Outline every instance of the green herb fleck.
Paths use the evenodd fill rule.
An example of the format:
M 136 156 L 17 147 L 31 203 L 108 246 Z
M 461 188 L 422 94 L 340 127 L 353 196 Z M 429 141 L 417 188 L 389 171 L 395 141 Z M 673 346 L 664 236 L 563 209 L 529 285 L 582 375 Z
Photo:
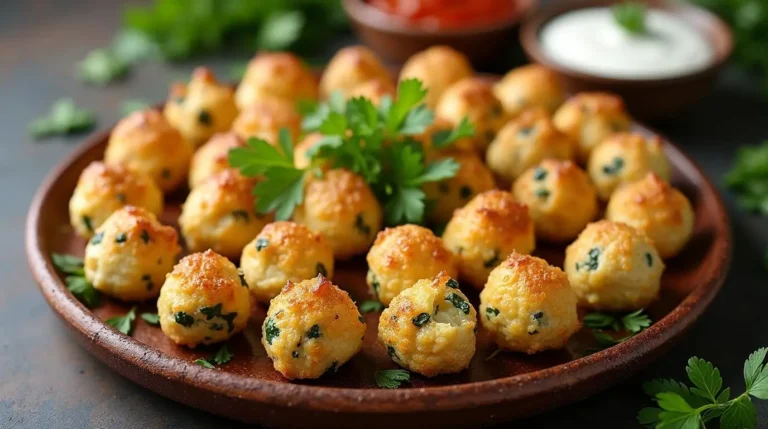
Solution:
M 141 279 L 141 280 L 145 282 L 146 288 L 149 292 L 150 291 L 154 288 L 154 284 L 152 280 L 151 275 L 148 274 L 144 274 Z
M 575 267 L 578 272 L 581 268 L 585 268 L 588 271 L 593 271 L 597 269 L 599 264 L 599 257 L 601 253 L 601 249 L 596 247 L 590 249 L 587 256 L 587 260 L 581 263 L 577 262 Z
M 523 127 L 518 130 L 518 134 L 522 137 L 527 137 L 534 131 L 535 127 L 531 126 L 525 126 L 527 127 Z
M 90 52 L 78 65 L 78 77 L 83 81 L 87 83 L 103 86 L 115 80 L 124 76 L 128 70 L 128 65 L 123 59 L 106 49 L 97 49 Z
M 97 245 L 101 243 L 103 239 L 104 233 L 102 232 L 98 232 L 100 233 L 95 234 L 90 241 L 90 244 L 95 245 Z
M 402 384 L 410 381 L 410 374 L 407 370 L 399 369 L 393 369 L 391 370 L 383 370 L 377 371 L 374 375 L 375 384 L 381 388 L 394 389 L 399 388 Z
M 492 268 L 499 264 L 501 262 L 500 257 L 499 251 L 497 249 L 492 257 L 492 258 L 484 262 L 484 267 L 487 268 Z
M 645 253 L 645 257 L 648 267 L 652 267 L 653 265 L 653 255 L 652 257 L 651 253 Z
M 123 243 L 127 241 L 127 235 L 125 232 L 121 232 L 116 235 L 115 240 L 116 243 Z
M 500 314 L 500 310 L 497 309 L 489 306 L 488 308 L 487 306 L 485 311 L 487 319 L 490 320 L 492 316 L 497 316 Z
M 190 315 L 184 312 L 181 311 L 174 314 L 174 318 L 176 323 L 181 325 L 185 327 L 189 327 L 193 325 L 195 321 L 193 317 Z
M 45 116 L 39 117 L 29 124 L 29 130 L 32 136 L 36 139 L 57 135 L 65 135 L 83 132 L 91 129 L 95 123 L 95 119 L 92 113 L 86 110 L 78 108 L 72 99 L 59 99 L 53 105 L 49 113 Z
M 93 229 L 91 217 L 87 216 L 82 216 L 82 221 L 87 230 L 93 232 L 94 229 Z
M 150 240 L 150 236 L 147 230 L 142 230 L 140 237 L 145 244 L 148 244 Z
M 456 280 L 452 278 L 448 278 L 450 279 L 446 282 L 446 286 L 450 288 L 459 289 L 459 282 Z
M 420 313 L 420 314 L 413 318 L 412 317 L 412 322 L 415 326 L 420 327 L 421 327 L 427 323 L 428 323 L 430 319 L 430 315 L 427 313 Z
M 123 193 L 118 193 L 116 196 L 116 197 L 119 202 L 124 204 L 126 201 L 126 195 Z
M 550 193 L 550 191 L 542 188 L 543 189 L 538 189 L 535 191 L 535 195 L 540 198 L 542 199 L 546 199 L 549 197 Z
M 215 367 L 206 359 L 200 358 L 194 361 L 194 363 L 198 365 L 202 366 L 209 369 L 214 369 Z
M 265 337 L 268 344 L 271 345 L 274 338 L 278 337 L 280 334 L 280 329 L 275 325 L 275 320 L 270 317 L 267 320 L 265 325 L 264 332 Z
M 445 296 L 445 300 L 450 302 L 454 307 L 460 310 L 465 314 L 470 314 L 470 306 L 468 302 L 458 294 L 452 292 Z
M 359 307 L 361 312 L 365 313 L 369 313 L 381 311 L 384 309 L 384 305 L 380 302 L 375 300 L 364 300 Z
M 328 274 L 326 269 L 323 263 L 318 262 L 316 265 L 316 272 L 320 275 L 327 278 Z
M 158 313 L 142 313 L 140 317 L 148 324 L 155 326 L 158 326 L 160 323 L 160 321 Z
M 206 110 L 201 110 L 198 115 L 198 122 L 201 124 L 205 126 L 211 126 L 212 124 L 212 118 L 210 113 Z
M 292 358 L 296 359 L 297 358 L 299 357 L 299 352 L 295 350 L 292 353 Z
M 211 358 L 214 364 L 220 365 L 224 364 L 230 361 L 234 355 L 229 349 L 225 343 Z
M 547 170 L 541 167 L 536 167 L 533 173 L 533 179 L 536 181 L 541 181 L 545 180 L 548 174 Z
M 129 336 L 133 328 L 132 324 L 136 317 L 135 310 L 136 312 L 136 307 L 133 307 L 129 312 L 124 315 L 111 318 L 106 320 L 106 323 L 115 328 L 119 331 Z
M 246 281 L 244 273 L 241 268 L 240 270 L 239 268 L 238 273 L 240 281 L 242 287 L 248 287 L 247 281 Z
M 387 353 L 390 358 L 394 360 L 398 360 L 400 359 L 397 354 L 396 349 L 392 346 L 387 346 Z
M 264 238 L 258 238 L 256 241 L 256 247 L 257 251 L 261 251 L 262 250 L 268 246 L 268 240 Z
M 321 336 L 319 324 L 314 324 L 307 333 L 306 335 L 308 339 L 313 339 L 318 338 Z
M 619 157 L 614 157 L 611 163 L 607 164 L 602 167 L 602 172 L 607 175 L 614 175 L 620 172 L 624 166 L 624 162 L 623 158 Z
M 614 4 L 611 9 L 613 17 L 617 24 L 621 26 L 626 31 L 633 34 L 642 34 L 646 33 L 646 7 L 643 3 L 631 1 L 623 3 Z

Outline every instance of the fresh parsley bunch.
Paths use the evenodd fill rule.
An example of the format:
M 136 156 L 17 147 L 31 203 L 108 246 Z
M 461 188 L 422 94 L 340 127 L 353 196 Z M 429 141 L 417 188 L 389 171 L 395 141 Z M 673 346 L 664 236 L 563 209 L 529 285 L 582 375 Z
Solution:
M 263 176 L 263 180 L 253 189 L 257 199 L 257 211 L 262 213 L 274 211 L 277 219 L 287 219 L 303 198 L 303 184 L 308 170 L 319 176 L 323 172 L 316 166 L 327 163 L 334 168 L 345 168 L 361 176 L 371 187 L 384 208 L 387 224 L 394 225 L 405 223 L 421 223 L 424 218 L 426 194 L 420 188 L 425 183 L 443 180 L 454 176 L 460 165 L 450 157 L 426 163 L 423 145 L 414 138 L 434 122 L 434 114 L 423 102 L 426 90 L 418 79 L 411 79 L 400 82 L 396 99 L 384 97 L 377 108 L 370 100 L 360 97 L 344 101 L 340 93 L 334 94 L 327 102 L 319 104 L 303 121 L 304 131 L 321 133 L 324 137 L 307 152 L 315 165 L 307 169 L 294 168 L 292 142 L 287 131 L 281 130 L 278 148 L 258 139 L 250 139 L 247 147 L 232 149 L 229 154 L 229 163 L 247 176 Z M 472 136 L 475 129 L 464 119 L 456 129 L 436 132 L 431 143 L 437 149 L 448 146 L 457 139 Z
M 648 315 L 644 313 L 644 309 L 640 309 L 633 312 L 622 315 L 595 312 L 585 315 L 583 322 L 584 326 L 592 330 L 593 335 L 600 347 L 592 351 L 598 351 L 625 341 L 650 326 L 653 322 Z M 610 330 L 616 333 L 624 331 L 628 334 L 618 338 L 605 331 Z
M 745 392 L 731 399 L 731 388 L 722 389 L 723 380 L 718 369 L 709 362 L 696 357 L 689 359 L 686 369 L 687 374 L 693 386 L 689 388 L 686 384 L 669 379 L 657 379 L 644 384 L 643 390 L 655 400 L 658 406 L 645 408 L 639 412 L 637 418 L 640 423 L 658 429 L 665 428 L 698 429 L 714 419 L 719 419 L 721 429 L 756 429 L 757 417 L 752 398 L 768 399 L 768 368 L 763 364 L 768 348 L 760 348 L 749 356 L 745 363 L 743 370 L 746 388 Z

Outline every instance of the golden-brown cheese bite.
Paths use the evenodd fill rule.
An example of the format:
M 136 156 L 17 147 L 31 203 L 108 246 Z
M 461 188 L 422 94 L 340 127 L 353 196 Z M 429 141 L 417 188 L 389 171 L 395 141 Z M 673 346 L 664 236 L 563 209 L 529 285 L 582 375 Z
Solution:
M 363 46 L 357 45 L 344 48 L 338 51 L 329 62 L 322 75 L 320 82 L 320 95 L 324 98 L 329 97 L 333 92 L 338 91 L 346 98 L 355 86 L 370 80 L 382 80 L 387 81 L 391 79 L 389 73 L 375 53 Z
M 687 197 L 664 181 L 656 173 L 648 173 L 644 179 L 622 186 L 613 193 L 608 204 L 605 217 L 611 221 L 625 223 L 643 232 L 651 239 L 662 258 L 670 258 L 678 254 L 689 240 L 693 232 L 694 220 L 694 215 L 691 204 Z
M 416 53 L 408 59 L 401 70 L 399 80 L 414 79 L 419 79 L 428 91 L 425 102 L 430 108 L 434 108 L 444 91 L 454 83 L 464 78 L 471 77 L 474 73 L 471 65 L 466 57 L 461 53 L 448 46 L 432 46 L 423 51 Z
M 307 168 L 312 164 L 312 160 L 308 153 L 309 150 L 322 140 L 324 136 L 320 133 L 314 132 L 305 135 L 303 139 L 294 147 L 294 164 L 296 168 L 301 169 Z
M 263 139 L 272 145 L 277 145 L 280 128 L 287 128 L 290 132 L 293 143 L 301 133 L 301 117 L 291 102 L 275 98 L 270 99 L 262 99 L 243 109 L 232 124 L 232 131 L 241 138 L 246 140 L 252 137 Z
M 80 175 L 77 185 L 69 202 L 70 221 L 73 228 L 78 235 L 89 239 L 111 214 L 125 205 L 131 205 L 145 208 L 155 215 L 160 215 L 163 210 L 163 194 L 151 178 L 141 173 L 130 170 L 119 164 L 111 165 L 105 164 L 99 161 L 94 161 L 85 168 Z
M 507 118 L 501 103 L 493 94 L 491 84 L 486 80 L 479 78 L 469 77 L 456 82 L 446 89 L 440 98 L 435 111 L 436 116 L 447 120 L 456 127 L 466 117 L 474 127 L 475 134 L 473 141 L 477 152 L 484 155 L 486 149 L 497 133 L 506 122 Z
M 211 344 L 225 341 L 245 328 L 250 317 L 250 299 L 247 286 L 242 282 L 236 266 L 226 258 L 210 250 L 200 253 L 194 253 L 182 258 L 165 280 L 157 304 L 158 314 L 161 328 L 164 334 L 177 344 L 195 347 L 200 344 Z
M 603 220 L 588 225 L 575 241 L 566 250 L 564 266 L 570 283 L 579 300 L 579 305 L 591 309 L 603 311 L 630 311 L 644 308 L 658 296 L 661 277 L 665 266 L 651 240 L 641 232 L 625 224 Z
M 124 301 L 142 301 L 157 297 L 167 274 L 173 267 L 176 257 L 181 251 L 175 229 L 171 227 L 160 224 L 152 213 L 144 209 L 132 206 L 126 206 L 114 212 L 97 231 L 88 243 L 85 250 L 84 267 L 86 279 L 98 290 L 106 294 Z
M 580 93 L 567 100 L 555 113 L 553 119 L 555 126 L 577 143 L 577 158 L 581 163 L 586 164 L 593 149 L 607 137 L 614 133 L 628 131 L 631 124 L 629 116 L 625 110 L 624 104 L 621 98 L 612 94 L 595 92 L 597 93 Z
M 543 259 L 513 252 L 497 267 L 491 272 L 485 287 L 480 294 L 480 319 L 484 328 L 489 331 L 493 340 L 501 349 L 532 354 L 546 350 L 563 348 L 568 340 L 580 327 L 577 312 L 577 299 L 569 284 L 567 276 L 560 268 L 551 266 Z
M 376 79 L 372 79 L 356 85 L 349 90 L 346 95 L 348 99 L 359 97 L 363 97 L 368 99 L 375 105 L 379 105 L 383 97 L 388 96 L 392 99 L 394 99 L 396 94 L 396 89 L 394 85 L 390 80 Z
M 233 89 L 228 85 L 219 83 L 211 71 L 203 66 L 195 70 L 188 85 L 179 83 L 173 85 L 164 109 L 164 114 L 169 123 L 178 130 L 187 141 L 195 146 L 201 145 L 216 133 L 228 130 L 239 111 L 235 105 Z
M 314 100 L 318 98 L 318 84 L 314 75 L 298 57 L 288 52 L 275 52 L 271 53 L 263 52 L 255 56 L 249 63 L 245 74 L 237 89 L 235 96 L 237 105 L 240 109 L 244 109 L 264 99 L 277 98 L 283 99 L 291 103 L 295 103 L 301 100 Z
M 588 170 L 589 176 L 596 187 L 600 198 L 607 201 L 615 189 L 622 184 L 642 179 L 649 171 L 657 174 L 664 180 L 670 180 L 670 166 L 663 149 L 662 140 L 657 136 L 647 137 L 638 133 L 620 133 L 610 137 L 596 147 L 589 159 Z
M 361 349 L 366 326 L 365 321 L 347 292 L 343 291 L 319 274 L 316 278 L 297 283 L 289 282 L 271 302 L 262 329 L 262 343 L 276 370 L 289 379 L 315 379 L 326 373 L 334 373 Z
M 172 127 L 159 111 L 150 109 L 133 113 L 119 122 L 112 131 L 105 153 L 105 163 L 110 164 L 122 164 L 131 169 L 147 175 L 152 178 L 162 191 L 169 192 L 174 190 L 183 183 L 186 177 L 193 151 L 193 146 L 183 138 L 179 131 Z
M 341 169 L 334 169 L 324 172 L 323 176 L 308 175 L 305 181 L 304 199 L 302 204 L 296 207 L 293 214 L 293 221 L 307 226 L 310 230 L 322 234 L 328 241 L 333 249 L 335 258 L 347 259 L 355 255 L 365 253 L 381 228 L 383 220 L 382 208 L 369 186 L 362 178 L 347 170 Z
M 243 249 L 271 220 L 272 216 L 254 213 L 255 198 L 252 193 L 256 180 L 246 177 L 233 170 L 225 170 L 209 178 L 199 185 L 192 189 L 183 205 L 181 213 L 178 219 L 188 250 L 192 252 L 198 252 L 210 249 L 228 258 L 236 258 L 240 256 Z
M 515 201 L 511 193 L 498 190 L 491 190 L 478 195 L 462 208 L 455 211 L 443 234 L 445 246 L 457 256 L 461 276 L 479 290 L 483 287 L 491 270 L 514 251 L 525 254 L 531 253 L 535 249 L 534 225 L 526 206 Z
M 442 374 L 459 372 L 467 368 L 475 352 L 476 340 L 477 313 L 467 298 L 459 289 L 459 282 L 444 273 L 440 273 L 433 278 L 422 279 L 395 297 L 388 308 L 383 311 L 379 319 L 378 339 L 386 347 L 389 357 L 397 364 L 411 371 L 430 377 Z
M 445 154 L 459 163 L 460 167 L 455 176 L 442 181 L 426 183 L 423 187 L 427 200 L 431 202 L 431 206 L 427 215 L 430 220 L 439 224 L 443 224 L 450 220 L 455 210 L 462 207 L 476 195 L 495 188 L 495 183 L 492 173 L 474 152 L 453 152 Z M 446 158 L 442 155 L 437 160 Z
M 192 157 L 189 174 L 189 185 L 190 189 L 196 187 L 209 177 L 231 167 L 228 160 L 229 151 L 234 148 L 246 146 L 245 141 L 232 132 L 216 134 L 207 142 L 196 151 Z
M 514 182 L 513 193 L 517 201 L 527 205 L 535 226 L 536 237 L 547 241 L 558 242 L 573 240 L 596 215 L 598 210 L 597 194 L 586 173 L 570 161 L 545 160 L 539 164 L 529 169 Z
M 268 224 L 261 231 L 243 250 L 240 260 L 240 266 L 252 295 L 260 302 L 267 303 L 278 294 L 288 281 L 297 282 L 313 278 L 320 274 L 325 278 L 332 279 L 334 271 L 333 250 L 323 236 L 313 232 L 303 225 L 291 222 L 280 221 Z
M 527 169 L 545 159 L 571 160 L 574 156 L 575 144 L 571 139 L 556 128 L 547 113 L 542 109 L 534 109 L 523 112 L 518 118 L 507 123 L 499 132 L 491 143 L 486 154 L 486 161 L 490 169 L 498 176 L 510 184 Z
M 458 271 L 452 253 L 445 248 L 441 239 L 437 237 L 428 229 L 420 226 L 408 224 L 386 229 L 378 234 L 375 242 L 367 254 L 367 260 L 369 268 L 366 280 L 377 298 L 385 305 L 389 305 L 393 298 L 419 280 L 433 277 L 441 272 L 452 277 L 457 277 Z
M 563 101 L 565 97 L 565 92 L 555 73 L 543 66 L 534 64 L 513 68 L 493 87 L 494 93 L 504 106 L 505 110 L 510 117 L 514 118 L 525 110 L 534 107 L 544 108 L 549 114 L 553 114 Z

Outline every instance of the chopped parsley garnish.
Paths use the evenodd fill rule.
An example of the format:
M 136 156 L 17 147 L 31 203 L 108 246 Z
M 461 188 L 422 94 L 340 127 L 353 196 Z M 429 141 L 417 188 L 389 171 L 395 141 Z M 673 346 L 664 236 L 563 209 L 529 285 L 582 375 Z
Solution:
M 65 282 L 69 291 L 81 302 L 89 308 L 94 308 L 100 304 L 100 297 L 98 293 L 91 283 L 85 278 L 83 259 L 70 255 L 64 254 L 52 253 L 51 256 L 53 263 L 60 272 L 66 274 Z
M 468 302 L 458 294 L 452 292 L 445 296 L 445 300 L 450 302 L 454 307 L 460 310 L 465 314 L 470 314 L 470 306 Z
M 257 251 L 260 251 L 267 247 L 268 245 L 269 244 L 267 239 L 263 238 L 258 238 L 256 241 L 256 247 Z
M 212 118 L 210 113 L 206 110 L 201 110 L 198 115 L 198 122 L 201 124 L 205 126 L 211 126 L 212 124 Z
M 459 282 L 456 280 L 452 278 L 451 278 L 446 282 L 446 286 L 450 288 L 459 289 Z
M 90 244 L 95 245 L 97 245 L 101 243 L 103 239 L 104 233 L 102 232 L 98 232 L 100 233 L 95 234 L 90 241 Z
M 225 344 L 210 358 L 215 364 L 220 365 L 224 364 L 230 361 L 234 355 L 229 349 L 227 345 Z
M 201 307 L 199 311 L 206 316 L 206 320 L 210 320 L 214 318 L 214 317 L 221 316 L 221 314 L 222 304 L 220 303 L 214 306 L 208 307 Z
M 378 298 L 380 289 L 380 284 L 377 279 L 376 275 L 369 268 L 368 274 L 370 275 L 371 281 L 371 286 L 373 290 L 375 296 Z
M 235 220 L 241 220 L 245 222 L 249 222 L 249 215 L 248 211 L 240 209 L 236 210 L 235 210 L 231 213 Z
M 156 326 L 160 324 L 160 321 L 158 313 L 142 313 L 140 317 L 143 320 L 147 323 L 151 325 Z
M 650 326 L 652 322 L 649 316 L 642 309 L 622 315 L 597 312 L 586 314 L 583 321 L 584 326 L 592 330 L 593 335 L 597 341 L 599 348 L 589 351 L 597 351 L 620 343 L 626 340 Z M 617 333 L 624 331 L 628 333 L 628 335 L 618 338 L 606 332 L 604 332 L 609 329 Z
M 420 327 L 421 327 L 427 323 L 428 323 L 430 319 L 430 315 L 427 313 L 420 313 L 420 314 L 413 318 L 412 317 L 412 322 L 415 326 Z
M 275 325 L 275 320 L 270 317 L 267 320 L 264 329 L 265 337 L 268 344 L 271 345 L 274 338 L 278 337 L 280 334 L 280 329 Z
M 371 234 L 371 229 L 365 222 L 362 213 L 361 213 L 357 215 L 355 222 L 355 228 L 362 234 L 367 236 Z
M 535 191 L 535 195 L 540 198 L 542 199 L 546 199 L 549 197 L 550 193 L 550 191 L 542 188 L 543 189 L 538 189 Z
M 195 321 L 193 317 L 185 312 L 180 311 L 174 314 L 174 318 L 176 323 L 186 327 L 189 327 L 193 325 Z
M 768 139 L 760 145 L 741 147 L 737 152 L 732 168 L 725 177 L 725 184 L 737 195 L 739 205 L 746 210 L 768 216 Z
M 407 370 L 401 369 L 392 369 L 390 370 L 383 370 L 377 371 L 374 375 L 375 384 L 381 388 L 394 389 L 399 388 L 402 384 L 410 381 L 410 374 Z
M 84 109 L 77 107 L 72 99 L 66 98 L 57 100 L 53 105 L 49 113 L 45 116 L 39 117 L 29 124 L 29 130 L 32 136 L 36 139 L 57 135 L 65 135 L 83 132 L 91 129 L 94 125 L 96 121 L 92 113 Z
M 87 216 L 82 216 L 82 221 L 87 230 L 92 232 L 95 229 L 93 229 L 91 217 Z
M 105 49 L 94 49 L 78 65 L 78 77 L 84 82 L 101 86 L 105 85 L 112 81 L 125 76 L 129 69 L 129 64 L 121 58 L 109 50 Z
M 602 250 L 596 247 L 589 250 L 586 261 L 581 262 L 577 262 L 575 267 L 578 272 L 581 268 L 585 268 L 588 271 L 593 271 L 597 269 L 599 264 L 598 260 Z
M 361 323 L 365 323 L 365 319 L 361 314 L 358 318 L 358 319 L 360 322 Z
M 154 287 L 154 283 L 152 280 L 151 275 L 147 274 L 144 274 L 141 279 L 141 280 L 145 282 L 146 288 L 148 291 L 153 289 Z
M 106 323 L 115 328 L 119 331 L 129 336 L 133 328 L 133 322 L 136 317 L 135 311 L 136 311 L 135 305 L 129 312 L 124 315 L 111 318 L 106 320 Z
M 140 237 L 145 244 L 148 244 L 150 240 L 150 236 L 147 230 L 142 230 Z
M 624 166 L 624 162 L 623 158 L 619 157 L 614 157 L 610 164 L 607 164 L 602 167 L 602 172 L 607 175 L 614 175 L 620 172 Z
M 538 167 L 534 170 L 533 175 L 533 179 L 536 181 L 541 181 L 545 180 L 548 174 L 547 170 L 541 167 Z
M 374 300 L 364 300 L 359 307 L 361 312 L 366 313 L 378 312 L 383 310 L 385 306 L 381 302 Z
M 464 185 L 460 187 L 459 192 L 459 196 L 463 199 L 467 199 L 471 197 L 472 195 L 472 188 L 466 185 Z
M 296 359 L 297 358 L 299 357 L 299 352 L 295 350 L 292 353 L 292 358 Z
M 246 281 L 244 273 L 241 268 L 238 270 L 238 274 L 240 281 L 242 287 L 248 287 L 247 281 Z
M 500 259 L 500 255 L 498 251 L 499 250 L 495 251 L 494 250 L 494 254 L 491 259 L 488 260 L 484 262 L 484 267 L 487 268 L 492 268 L 499 264 L 501 260 Z
M 209 369 L 213 369 L 215 368 L 213 364 L 212 364 L 206 359 L 200 358 L 194 361 L 194 363 L 198 365 L 202 366 Z
M 622 3 L 618 3 L 612 6 L 611 9 L 613 17 L 617 24 L 626 31 L 633 34 L 642 34 L 646 33 L 646 7 L 642 2 L 629 1 Z
M 115 237 L 115 242 L 118 243 L 123 243 L 127 241 L 127 234 L 124 232 L 120 232 L 122 233 L 118 233 Z
M 497 309 L 489 306 L 488 308 L 487 306 L 485 311 L 487 319 L 490 320 L 492 316 L 497 316 L 500 314 L 500 310 Z
M 652 267 L 653 265 L 653 255 L 652 257 L 651 253 L 645 253 L 645 257 L 648 267 Z
M 323 263 L 318 262 L 316 265 L 316 272 L 320 275 L 327 278 L 328 274 L 326 269 Z
M 308 339 L 313 339 L 318 338 L 321 336 L 319 324 L 314 324 L 307 333 L 306 335 Z

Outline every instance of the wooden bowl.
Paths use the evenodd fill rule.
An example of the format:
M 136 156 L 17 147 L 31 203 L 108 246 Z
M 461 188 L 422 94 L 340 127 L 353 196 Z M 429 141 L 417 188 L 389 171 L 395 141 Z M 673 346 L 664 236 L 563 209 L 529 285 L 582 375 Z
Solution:
M 411 384 L 395 390 L 375 388 L 373 376 L 376 369 L 395 368 L 383 347 L 375 341 L 379 313 L 365 315 L 368 326 L 362 351 L 334 374 L 312 381 L 290 382 L 275 371 L 260 342 L 265 307 L 255 306 L 247 329 L 227 342 L 235 355 L 232 361 L 213 370 L 193 364 L 195 359 L 210 356 L 215 348 L 190 349 L 174 345 L 160 330 L 137 318 L 132 336 L 126 336 L 104 323 L 105 318 L 125 314 L 132 305 L 105 298 L 102 306 L 90 311 L 71 295 L 49 258 L 52 252 L 82 255 L 86 242 L 74 234 L 68 220 L 68 202 L 81 172 L 92 161 L 101 159 L 110 133 L 102 132 L 78 147 L 49 174 L 35 195 L 26 222 L 26 249 L 30 267 L 47 302 L 70 330 L 74 339 L 100 360 L 130 380 L 173 400 L 229 418 L 271 426 L 352 428 L 473 427 L 497 423 L 537 413 L 581 399 L 621 381 L 662 354 L 704 312 L 722 285 L 730 262 L 731 240 L 726 212 L 714 188 L 694 162 L 669 142 L 664 147 L 673 167 L 673 183 L 690 198 L 696 215 L 693 239 L 679 256 L 667 262 L 659 300 L 646 309 L 655 322 L 651 327 L 617 346 L 589 355 L 584 352 L 595 344 L 586 328 L 574 336 L 565 350 L 529 355 L 505 352 L 492 356 L 495 349 L 484 329 L 479 328 L 477 350 L 469 369 L 458 374 L 426 378 L 414 375 Z M 362 257 L 337 265 L 334 282 L 345 289 L 358 301 L 371 298 L 365 283 L 366 264 Z M 175 226 L 184 194 L 180 193 L 168 197 L 162 221 Z M 561 266 L 564 247 L 541 244 L 537 254 Z M 140 304 L 137 312 L 156 311 L 154 302 Z M 478 304 L 478 292 L 464 288 L 473 304 Z M 637 131 L 651 132 L 638 125 Z
M 681 2 L 649 1 L 651 7 L 663 9 L 676 15 L 702 33 L 712 44 L 715 54 L 713 62 L 705 69 L 676 77 L 656 79 L 626 79 L 601 77 L 576 71 L 559 64 L 545 55 L 540 44 L 539 32 L 550 20 L 561 14 L 583 8 L 609 6 L 623 0 L 580 0 L 572 2 L 558 2 L 553 6 L 537 10 L 527 18 L 521 27 L 520 34 L 522 46 L 528 58 L 553 70 L 558 74 L 568 92 L 573 93 L 584 91 L 607 91 L 620 95 L 633 115 L 644 120 L 658 120 L 671 118 L 688 108 L 709 92 L 718 73 L 730 55 L 733 47 L 732 33 L 728 25 L 715 15 L 701 8 Z
M 462 29 L 440 29 L 434 30 L 421 28 L 415 25 L 402 22 L 361 0 L 343 0 L 343 6 L 359 38 L 388 60 L 401 64 L 414 54 L 435 45 L 448 45 L 466 55 L 475 66 L 485 66 L 496 63 L 499 59 L 504 57 L 513 44 L 517 43 L 516 31 L 521 18 L 535 5 L 535 0 L 498 0 L 502 1 L 516 1 L 518 8 L 516 14 L 498 23 Z

